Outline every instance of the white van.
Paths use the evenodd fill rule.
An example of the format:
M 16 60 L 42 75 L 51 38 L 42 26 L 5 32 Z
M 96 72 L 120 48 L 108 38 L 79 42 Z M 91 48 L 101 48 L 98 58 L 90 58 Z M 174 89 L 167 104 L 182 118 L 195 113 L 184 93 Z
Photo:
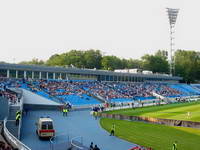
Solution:
M 45 118 L 41 117 L 40 119 L 39 117 L 37 124 L 36 122 L 37 130 L 36 128 L 36 133 L 39 137 L 40 138 L 50 138 L 55 136 L 55 131 L 53 127 L 53 120 L 51 118 L 47 117 Z

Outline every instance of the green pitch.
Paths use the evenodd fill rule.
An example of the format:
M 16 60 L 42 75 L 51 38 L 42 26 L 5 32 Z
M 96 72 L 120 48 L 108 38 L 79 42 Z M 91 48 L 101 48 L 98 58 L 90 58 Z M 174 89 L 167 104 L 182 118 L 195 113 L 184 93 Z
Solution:
M 199 121 L 200 121 L 200 103 L 198 100 L 197 102 L 185 103 L 179 103 L 166 105 L 158 106 L 152 106 L 140 108 L 133 109 L 129 109 L 119 110 L 107 112 L 107 113 L 114 114 L 120 114 L 132 116 L 146 116 L 158 118 L 175 119 L 180 120 Z
M 116 136 L 118 137 L 137 144 L 148 147 L 152 147 L 153 149 L 154 150 L 171 150 L 172 148 L 172 144 L 174 141 L 178 141 L 178 150 L 200 150 L 200 129 L 187 128 L 183 127 L 176 127 L 161 125 L 144 123 L 142 122 L 134 122 L 118 120 L 110 119 L 106 118 L 102 118 L 100 121 L 101 126 L 109 132 L 113 123 L 117 124 L 116 125 Z

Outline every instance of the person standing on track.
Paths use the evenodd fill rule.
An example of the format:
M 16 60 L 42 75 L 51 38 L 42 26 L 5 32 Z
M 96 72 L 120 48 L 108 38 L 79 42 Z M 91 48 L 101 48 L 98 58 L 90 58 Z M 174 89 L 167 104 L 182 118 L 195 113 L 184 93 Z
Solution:
M 95 147 L 94 146 L 93 150 L 100 150 L 100 149 L 96 144 Z
M 68 110 L 67 108 L 63 108 L 63 116 L 67 116 Z
M 110 136 L 114 136 L 115 134 L 115 124 L 113 122 L 110 134 Z
M 96 121 L 98 117 L 98 112 L 96 111 L 94 111 L 93 114 L 95 118 Z
M 20 113 L 17 113 L 16 118 L 16 122 L 15 123 L 17 127 L 19 124 L 19 122 L 21 118 L 21 112 L 19 112 Z
M 187 112 L 187 118 L 190 118 L 191 116 L 191 112 Z
M 173 144 L 172 150 L 178 150 L 177 147 L 177 142 L 176 140 Z
M 91 148 L 88 150 L 93 150 L 94 146 L 93 148 L 93 143 L 92 141 L 89 148 Z

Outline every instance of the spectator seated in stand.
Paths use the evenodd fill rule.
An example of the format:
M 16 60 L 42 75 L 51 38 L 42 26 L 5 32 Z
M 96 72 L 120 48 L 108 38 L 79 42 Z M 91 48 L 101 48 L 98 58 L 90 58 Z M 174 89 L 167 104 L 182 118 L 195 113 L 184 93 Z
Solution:
M 16 81 L 16 80 L 4 78 L 0 78 L 0 96 L 4 97 L 8 99 L 10 104 L 15 104 L 17 103 L 19 99 L 17 95 L 17 93 L 13 92 L 8 89 L 8 87 L 18 87 L 16 88 L 20 87 L 19 83 L 17 82 Z
M 110 82 L 88 81 L 76 81 L 56 80 L 52 80 L 30 79 L 16 79 L 0 78 L 0 95 L 8 97 L 11 102 L 15 102 L 17 98 L 15 94 L 10 93 L 5 89 L 8 87 L 20 87 L 25 88 L 29 90 L 45 97 L 49 99 L 55 97 L 66 102 L 70 102 L 73 105 L 75 105 L 100 104 L 97 100 L 90 95 L 101 97 L 108 102 L 129 102 L 135 100 L 144 100 L 155 99 L 153 93 L 166 97 L 179 97 L 192 94 L 195 94 L 191 87 L 187 86 L 189 93 L 185 92 L 186 90 L 186 86 L 179 86 L 182 84 L 176 84 L 180 88 L 173 87 L 175 84 L 157 83 L 148 83 L 142 82 L 138 83 L 122 82 Z M 184 90 L 181 90 L 180 87 L 185 88 Z

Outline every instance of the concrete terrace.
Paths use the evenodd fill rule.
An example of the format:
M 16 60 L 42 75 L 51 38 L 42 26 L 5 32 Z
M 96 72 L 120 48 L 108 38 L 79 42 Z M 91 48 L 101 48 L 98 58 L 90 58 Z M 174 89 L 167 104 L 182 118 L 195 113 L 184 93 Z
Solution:
M 56 135 L 58 135 L 58 138 L 54 140 L 56 144 L 64 143 L 67 142 L 68 136 L 71 138 L 78 136 L 82 136 L 83 138 L 83 143 L 85 146 L 89 146 L 91 142 L 98 145 L 98 147 L 102 150 L 127 150 L 132 147 L 134 146 L 134 144 L 109 135 L 109 133 L 100 127 L 99 121 L 94 119 L 94 117 L 90 115 L 90 110 L 82 110 L 69 112 L 67 117 L 63 117 L 61 112 L 60 111 L 48 110 L 30 110 L 27 115 L 23 117 L 23 121 L 21 133 L 21 141 L 31 148 L 33 150 L 40 150 L 44 149 L 46 150 L 50 149 L 50 142 L 47 140 L 39 140 L 39 139 L 36 134 L 36 128 L 35 123 L 38 118 L 42 116 L 48 116 L 54 119 L 54 127 L 56 130 Z

